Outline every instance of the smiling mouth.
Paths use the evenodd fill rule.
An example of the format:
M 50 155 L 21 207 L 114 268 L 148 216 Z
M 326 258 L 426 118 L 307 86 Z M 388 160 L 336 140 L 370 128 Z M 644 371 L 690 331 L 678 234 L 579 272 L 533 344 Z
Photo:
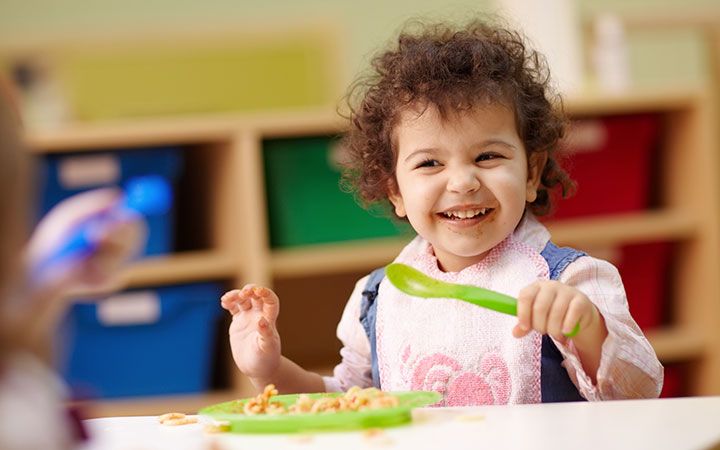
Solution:
M 460 221 L 463 220 L 478 219 L 483 217 L 491 213 L 495 209 L 491 208 L 477 208 L 473 209 L 461 210 L 448 211 L 442 212 L 437 215 L 447 219 Z

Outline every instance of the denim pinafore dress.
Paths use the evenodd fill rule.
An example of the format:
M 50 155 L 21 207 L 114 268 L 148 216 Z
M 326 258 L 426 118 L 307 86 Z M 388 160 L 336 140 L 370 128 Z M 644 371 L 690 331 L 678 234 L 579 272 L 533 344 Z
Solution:
M 571 380 L 567 371 L 562 365 L 563 356 L 549 336 L 543 334 L 541 348 L 541 399 L 543 403 L 578 401 L 585 401 Z M 361 308 L 359 318 L 368 337 L 371 351 L 371 366 L 373 385 L 381 389 L 378 363 L 376 331 L 377 305 L 376 300 L 380 283 L 385 275 L 384 267 L 375 270 L 371 273 L 362 294 Z M 541 253 L 549 268 L 549 279 L 557 280 L 568 265 L 587 253 L 566 247 L 558 247 L 549 241 Z

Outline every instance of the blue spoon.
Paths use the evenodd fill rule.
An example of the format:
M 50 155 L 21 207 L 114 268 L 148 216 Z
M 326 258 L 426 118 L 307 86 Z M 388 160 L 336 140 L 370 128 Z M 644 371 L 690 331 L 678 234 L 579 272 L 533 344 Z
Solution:
M 125 185 L 123 200 L 115 207 L 80 222 L 70 234 L 63 244 L 36 265 L 33 270 L 33 280 L 40 280 L 56 265 L 92 254 L 97 248 L 97 242 L 93 239 L 94 231 L 99 227 L 108 226 L 131 217 L 162 214 L 168 211 L 172 203 L 172 192 L 169 184 L 164 178 L 154 175 L 131 178 Z

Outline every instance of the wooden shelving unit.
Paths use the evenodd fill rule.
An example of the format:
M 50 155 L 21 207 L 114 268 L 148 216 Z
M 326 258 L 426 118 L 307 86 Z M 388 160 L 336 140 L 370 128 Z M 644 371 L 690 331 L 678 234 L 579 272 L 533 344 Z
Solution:
M 123 272 L 120 277 L 124 285 L 130 287 L 191 282 L 212 279 L 228 279 L 234 277 L 243 262 L 235 256 L 213 251 L 202 251 L 198 252 L 186 252 L 171 256 L 147 258 L 134 264 Z
M 129 287 L 221 279 L 237 287 L 247 282 L 268 285 L 287 279 L 321 278 L 341 274 L 363 274 L 390 261 L 404 245 L 405 239 L 387 238 L 277 249 L 270 248 L 261 142 L 266 138 L 334 135 L 342 132 L 342 121 L 330 110 L 315 111 L 290 111 L 278 114 L 230 115 L 78 125 L 61 130 L 31 134 L 26 141 L 35 154 L 164 145 L 188 146 L 198 164 L 193 182 L 202 184 L 200 191 L 208 195 L 210 217 L 196 219 L 208 220 L 209 248 L 141 261 L 124 272 L 121 277 Z M 690 382 L 691 394 L 720 394 L 720 278 L 716 272 L 720 264 L 720 190 L 717 180 L 718 170 L 717 143 L 712 131 L 717 119 L 704 91 L 679 89 L 659 92 L 639 92 L 619 97 L 591 96 L 568 100 L 565 105 L 572 117 L 587 117 L 650 112 L 664 116 L 663 143 L 659 155 L 662 171 L 657 178 L 661 184 L 660 208 L 628 214 L 576 219 L 548 224 L 556 242 L 584 248 L 664 240 L 676 242 L 678 249 L 673 274 L 672 306 L 675 320 L 668 326 L 647 333 L 663 362 L 692 362 L 694 368 Z M 199 395 L 100 402 L 91 409 L 92 415 L 151 414 L 174 410 L 193 411 L 204 405 L 250 394 L 247 381 L 233 370 L 233 387 L 229 390 Z M 330 359 L 324 363 L 326 373 L 336 361 Z

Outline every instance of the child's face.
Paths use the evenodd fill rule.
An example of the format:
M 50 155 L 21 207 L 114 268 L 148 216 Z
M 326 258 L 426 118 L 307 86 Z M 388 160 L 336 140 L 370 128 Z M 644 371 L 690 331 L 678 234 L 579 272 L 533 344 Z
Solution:
M 485 107 L 449 115 L 444 121 L 435 106 L 428 107 L 420 116 L 415 109 L 404 111 L 395 130 L 398 153 L 396 169 L 397 191 L 390 194 L 390 199 L 398 216 L 407 218 L 418 234 L 430 242 L 442 269 L 448 271 L 458 271 L 478 262 L 494 247 L 512 233 L 522 217 L 526 203 L 536 200 L 541 164 L 537 164 L 529 171 L 525 148 L 517 132 L 513 111 L 498 104 L 493 104 Z

